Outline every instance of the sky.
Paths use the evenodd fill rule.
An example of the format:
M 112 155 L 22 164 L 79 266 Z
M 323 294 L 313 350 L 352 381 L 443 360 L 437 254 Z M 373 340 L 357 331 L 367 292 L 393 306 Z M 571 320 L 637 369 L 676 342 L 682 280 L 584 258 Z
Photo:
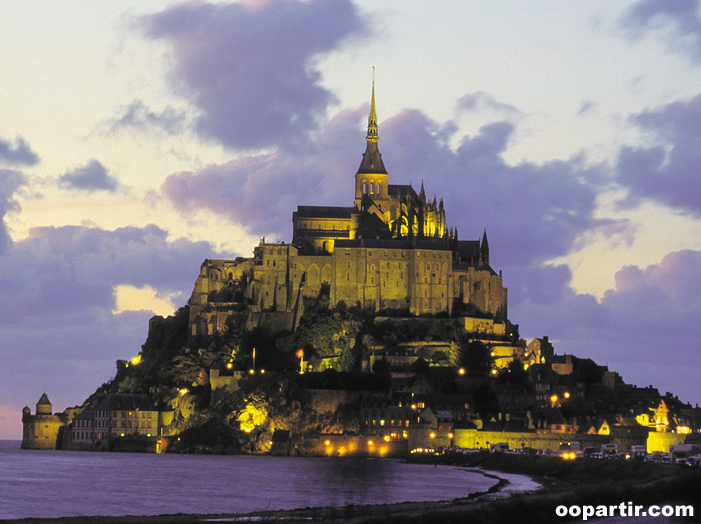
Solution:
M 509 289 L 509 317 L 526 340 L 549 335 L 557 353 L 589 358 L 618 372 L 626 382 L 672 392 L 685 402 L 701 403 L 701 124 L 701 8 L 698 0 L 532 0 L 407 2 L 396 0 L 248 0 L 224 2 L 4 0 L 0 5 L 0 274 L 0 439 L 21 439 L 21 408 L 34 405 L 45 390 L 56 412 L 78 404 L 116 372 L 115 361 L 138 355 L 152 315 L 168 315 L 187 303 L 204 258 L 250 257 L 260 239 L 291 241 L 291 215 L 298 205 L 350 205 L 365 138 L 374 66 L 380 149 L 392 184 L 424 185 L 429 197 L 444 198 L 448 223 L 458 228 L 460 240 L 479 239 L 487 229 L 491 264 Z

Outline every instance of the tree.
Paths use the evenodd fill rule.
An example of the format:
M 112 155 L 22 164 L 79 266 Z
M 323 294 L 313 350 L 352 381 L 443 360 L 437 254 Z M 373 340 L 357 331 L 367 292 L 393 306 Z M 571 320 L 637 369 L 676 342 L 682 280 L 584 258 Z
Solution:
M 485 344 L 480 341 L 470 341 L 462 354 L 462 365 L 466 368 L 468 373 L 474 375 L 486 375 L 490 372 L 492 365 L 491 351 Z

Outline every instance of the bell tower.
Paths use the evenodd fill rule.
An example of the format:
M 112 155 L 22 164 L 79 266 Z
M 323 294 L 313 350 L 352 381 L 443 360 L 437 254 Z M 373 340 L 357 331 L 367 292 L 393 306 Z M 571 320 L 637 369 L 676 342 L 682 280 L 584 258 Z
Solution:
M 374 76 L 374 66 L 373 75 L 371 103 L 366 140 L 366 148 L 359 168 L 355 176 L 355 197 L 354 204 L 357 209 L 361 208 L 364 197 L 369 197 L 380 209 L 385 201 L 389 202 L 388 187 L 388 174 L 384 166 L 381 155 L 378 149 L 378 130 L 375 103 Z

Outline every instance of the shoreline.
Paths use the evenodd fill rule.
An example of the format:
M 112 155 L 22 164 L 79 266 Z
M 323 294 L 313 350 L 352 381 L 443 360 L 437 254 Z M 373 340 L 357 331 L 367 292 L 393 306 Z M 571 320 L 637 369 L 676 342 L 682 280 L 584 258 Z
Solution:
M 429 511 L 447 511 L 463 509 L 474 504 L 498 502 L 516 494 L 533 494 L 545 489 L 542 483 L 538 482 L 528 475 L 485 470 L 481 467 L 457 466 L 498 481 L 487 490 L 470 493 L 465 497 L 449 500 L 413 502 L 412 501 L 382 504 L 310 507 L 284 510 L 262 510 L 245 513 L 136 515 L 112 516 L 75 516 L 40 518 L 27 518 L 0 520 L 0 523 L 47 524 L 137 524 L 192 524 L 206 522 L 283 522 L 291 524 L 312 521 L 320 523 L 335 523 L 352 524 L 375 518 L 386 516 L 417 516 Z

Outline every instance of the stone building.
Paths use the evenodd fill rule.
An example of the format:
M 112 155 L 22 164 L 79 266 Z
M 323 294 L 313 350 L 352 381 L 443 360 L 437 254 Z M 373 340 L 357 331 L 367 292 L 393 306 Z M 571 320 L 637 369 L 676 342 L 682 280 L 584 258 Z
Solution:
M 328 290 L 331 305 L 344 304 L 382 311 L 393 310 L 416 316 L 423 315 L 451 314 L 456 305 L 461 308 L 457 315 L 491 316 L 497 324 L 507 319 L 507 289 L 503 287 L 502 276 L 491 268 L 486 230 L 480 240 L 458 240 L 457 228 L 448 227 L 443 201 L 428 200 L 422 183 L 418 194 L 411 185 L 390 185 L 388 172 L 378 148 L 378 133 L 373 86 L 365 152 L 355 176 L 353 205 L 346 207 L 316 206 L 299 206 L 292 216 L 293 228 L 292 242 L 268 243 L 263 238 L 254 250 L 253 258 L 239 258 L 235 260 L 204 260 L 190 300 L 190 335 L 211 335 L 223 332 L 236 312 L 247 311 L 249 327 L 266 324 L 276 330 L 293 330 L 302 312 L 302 297 L 316 297 L 323 288 Z
M 57 414 L 52 414 L 52 405 L 45 391 L 37 402 L 35 414 L 31 415 L 31 409 L 27 406 L 22 409 L 23 437 L 21 445 L 21 449 L 60 449 L 64 447 L 65 435 L 66 428 L 69 422 L 70 414 L 66 412 Z

